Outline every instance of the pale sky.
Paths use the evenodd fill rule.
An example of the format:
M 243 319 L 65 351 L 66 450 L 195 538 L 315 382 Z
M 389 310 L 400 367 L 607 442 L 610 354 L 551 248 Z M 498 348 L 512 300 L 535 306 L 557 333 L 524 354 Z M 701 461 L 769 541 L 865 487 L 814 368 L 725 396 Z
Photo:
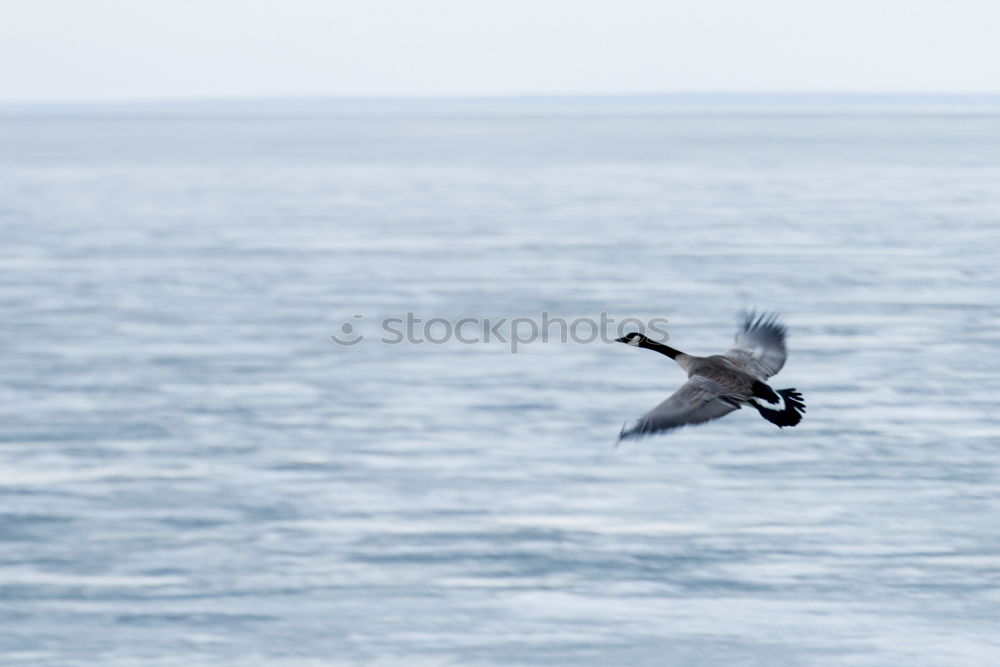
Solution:
M 0 0 L 0 101 L 91 100 L 311 96 L 393 96 L 803 91 L 1000 93 L 1000 0 L 499 0 L 24 0 Z

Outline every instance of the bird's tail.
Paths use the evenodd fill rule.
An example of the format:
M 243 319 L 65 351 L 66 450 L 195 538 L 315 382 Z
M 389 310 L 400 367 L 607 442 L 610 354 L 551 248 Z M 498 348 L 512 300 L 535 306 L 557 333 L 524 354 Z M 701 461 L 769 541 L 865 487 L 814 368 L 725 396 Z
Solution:
M 795 388 L 777 390 L 775 395 L 772 391 L 773 400 L 761 397 L 753 397 L 750 402 L 757 408 L 763 418 L 780 427 L 797 425 L 801 420 L 806 408 L 801 395 Z

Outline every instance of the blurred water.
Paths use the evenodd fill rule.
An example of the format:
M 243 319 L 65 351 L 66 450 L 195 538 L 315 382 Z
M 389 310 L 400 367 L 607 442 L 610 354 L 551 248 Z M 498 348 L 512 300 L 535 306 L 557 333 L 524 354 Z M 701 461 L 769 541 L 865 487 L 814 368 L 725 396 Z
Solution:
M 2 664 L 295 664 L 982 665 L 1000 663 L 1000 335 L 1000 115 L 692 114 L 550 111 L 193 113 L 178 107 L 156 112 L 9 113 L 0 119 L 0 656 Z M 667 359 L 619 345 L 536 343 L 513 355 L 501 344 L 335 346 L 327 337 L 356 314 L 369 335 L 379 318 L 413 312 L 427 316 L 668 317 L 672 345 L 693 353 L 717 353 L 731 340 L 737 311 L 745 305 L 780 310 L 790 326 L 791 359 L 774 384 L 803 390 L 810 410 L 801 427 L 780 431 L 745 409 L 720 422 L 610 449 L 620 425 L 661 401 L 684 377 Z

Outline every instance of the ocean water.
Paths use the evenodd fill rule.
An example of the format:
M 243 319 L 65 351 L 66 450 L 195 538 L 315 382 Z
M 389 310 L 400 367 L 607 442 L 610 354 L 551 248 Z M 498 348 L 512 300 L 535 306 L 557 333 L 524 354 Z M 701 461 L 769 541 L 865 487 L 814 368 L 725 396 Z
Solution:
M 710 111 L 574 106 L 278 106 L 6 109 L 0 116 L 0 657 L 3 665 L 1000 665 L 1000 115 L 984 112 Z M 802 390 L 810 409 L 799 428 L 779 430 L 745 409 L 716 422 L 613 448 L 619 428 L 680 386 L 684 374 L 664 357 L 612 343 L 537 341 L 512 350 L 502 342 L 387 345 L 378 340 L 383 317 L 423 317 L 667 318 L 671 345 L 695 354 L 717 353 L 731 341 L 740 308 L 779 310 L 789 326 L 790 360 L 772 384 Z M 333 343 L 345 322 L 366 339 L 351 347 Z

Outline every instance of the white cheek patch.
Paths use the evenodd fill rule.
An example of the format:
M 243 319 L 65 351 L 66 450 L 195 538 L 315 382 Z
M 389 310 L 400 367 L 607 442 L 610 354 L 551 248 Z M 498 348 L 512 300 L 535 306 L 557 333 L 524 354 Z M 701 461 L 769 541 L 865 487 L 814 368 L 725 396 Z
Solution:
M 641 340 L 639 336 L 634 336 L 628 340 L 627 344 L 633 346 L 639 346 Z

